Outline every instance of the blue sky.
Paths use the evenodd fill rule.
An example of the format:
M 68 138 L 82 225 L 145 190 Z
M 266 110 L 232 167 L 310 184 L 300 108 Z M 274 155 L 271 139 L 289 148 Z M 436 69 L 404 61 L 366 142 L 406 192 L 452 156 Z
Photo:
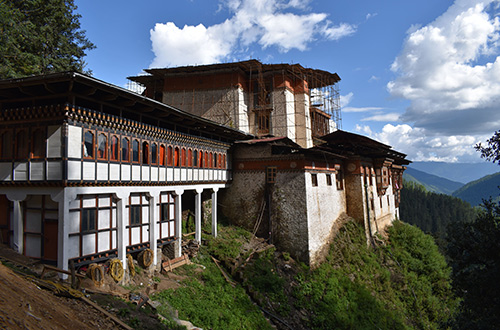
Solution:
M 396 0 L 356 0 L 352 1 L 314 0 L 181 0 L 174 1 L 150 0 L 143 1 L 122 0 L 76 0 L 82 28 L 97 48 L 89 52 L 86 60 L 95 77 L 122 87 L 126 87 L 126 77 L 137 75 L 144 69 L 152 67 L 168 67 L 238 61 L 253 58 L 266 63 L 298 63 L 303 66 L 338 73 L 341 78 L 342 129 L 366 135 L 393 146 L 414 161 L 481 162 L 473 147 L 477 142 L 484 141 L 500 128 L 500 43 L 499 0 L 490 1 L 466 0 L 447 1 L 439 0 L 406 1 Z

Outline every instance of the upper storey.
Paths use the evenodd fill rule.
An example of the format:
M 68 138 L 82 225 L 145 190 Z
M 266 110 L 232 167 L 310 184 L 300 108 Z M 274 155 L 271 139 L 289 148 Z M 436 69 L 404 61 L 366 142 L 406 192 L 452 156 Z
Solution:
M 241 61 L 242 62 L 145 70 L 149 75 L 128 78 L 146 87 L 145 95 L 189 112 L 258 136 L 272 135 L 277 136 L 286 136 L 303 147 L 312 147 L 314 138 L 330 133 L 334 127 L 340 128 L 341 124 L 338 85 L 340 78 L 337 74 L 321 70 L 305 68 L 298 64 L 263 64 L 256 60 Z
M 248 138 L 247 134 L 190 114 L 132 92 L 78 73 L 62 73 L 51 75 L 0 81 L 0 181 L 4 184 L 50 184 L 54 185 L 133 184 L 176 184 L 206 182 L 224 182 L 229 179 L 227 151 L 234 140 Z

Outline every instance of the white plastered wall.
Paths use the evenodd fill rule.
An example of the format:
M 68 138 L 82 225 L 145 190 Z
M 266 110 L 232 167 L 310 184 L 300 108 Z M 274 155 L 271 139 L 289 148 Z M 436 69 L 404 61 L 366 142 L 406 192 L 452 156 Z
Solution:
M 327 185 L 327 173 L 323 173 L 305 172 L 306 188 L 306 192 L 305 196 L 307 203 L 308 240 L 309 244 L 308 250 L 311 266 L 321 261 L 322 256 L 327 250 L 332 238 L 335 222 L 342 214 L 346 212 L 346 202 L 344 190 L 337 190 L 334 173 L 329 173 L 331 178 L 331 185 Z M 312 174 L 315 174 L 317 179 L 317 186 L 312 186 Z

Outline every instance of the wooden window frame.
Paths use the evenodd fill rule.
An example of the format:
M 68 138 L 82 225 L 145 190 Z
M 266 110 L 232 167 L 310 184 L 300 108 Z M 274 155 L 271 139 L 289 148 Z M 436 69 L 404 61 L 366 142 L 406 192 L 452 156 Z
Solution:
M 36 128 L 32 131 L 31 138 L 30 159 L 41 159 L 45 158 L 46 154 L 46 137 L 45 130 L 41 128 Z
M 142 141 L 142 154 L 141 152 L 142 158 L 142 164 L 147 165 L 151 164 L 150 163 L 150 158 L 149 142 L 147 141 Z
M 11 159 L 13 154 L 13 131 L 11 130 L 6 130 L 1 133 L 0 138 L 1 136 L 0 151 L 0 159 Z M 8 153 L 5 153 L 7 149 Z
M 198 150 L 195 149 L 193 152 L 193 167 L 196 168 L 197 168 L 199 163 L 198 162 Z
M 89 159 L 94 159 L 96 153 L 95 149 L 95 145 L 96 135 L 94 131 L 90 130 L 84 130 L 83 149 L 83 154 L 84 158 Z M 87 138 L 87 134 L 91 134 L 91 147 L 88 143 Z M 86 151 L 88 152 L 86 154 L 85 150 Z M 90 149 L 90 154 L 89 152 Z
M 187 151 L 187 165 L 189 168 L 193 167 L 193 153 L 191 148 L 190 147 Z
M 176 207 L 175 203 L 175 199 L 171 192 L 166 194 L 160 194 L 159 211 L 160 212 L 159 217 L 159 221 L 156 222 L 159 226 L 159 240 L 172 237 L 175 237 L 175 228 L 177 225 L 175 217 L 176 212 L 175 211 Z M 170 225 L 167 225 L 168 231 L 166 237 L 162 231 L 162 224 L 174 221 L 174 231 L 172 234 L 170 231 Z M 174 214 L 170 214 L 170 210 L 172 204 L 174 207 Z
M 270 134 L 271 132 L 271 114 L 272 110 L 270 109 L 262 109 L 258 110 L 254 110 L 255 116 L 256 131 L 257 135 L 261 135 Z
M 84 257 L 83 250 L 83 237 L 87 235 L 95 235 L 95 253 L 100 254 L 109 251 L 117 250 L 113 246 L 113 238 L 116 234 L 118 229 L 116 226 L 117 224 L 115 221 L 115 227 L 113 227 L 113 215 L 117 215 L 117 206 L 116 202 L 110 194 L 85 195 L 79 195 L 79 206 L 75 209 L 70 209 L 70 212 L 77 212 L 79 215 L 80 226 L 78 232 L 69 233 L 69 237 L 79 236 L 79 254 L 78 258 Z M 95 228 L 86 231 L 82 231 L 83 227 L 83 210 L 95 210 Z M 101 210 L 109 210 L 109 227 L 104 227 L 99 230 L 99 215 Z M 109 248 L 100 251 L 98 250 L 103 247 L 99 244 L 98 236 L 103 233 L 109 233 Z M 85 196 L 95 200 L 94 206 L 90 207 L 83 207 L 83 202 Z M 104 197 L 105 198 L 109 198 L 109 205 L 103 206 L 99 204 L 99 200 Z M 87 254 L 89 257 L 95 254 Z
M 97 218 L 98 220 L 97 211 L 97 207 L 91 207 L 89 208 L 82 208 L 81 210 L 80 225 L 80 233 L 83 234 L 87 234 L 96 233 L 97 231 Z M 87 213 L 88 215 L 93 214 L 93 228 L 90 228 L 89 224 L 92 223 L 87 220 L 85 220 L 85 216 Z
M 179 167 L 180 165 L 180 151 L 179 147 L 175 147 L 174 149 L 173 158 L 173 166 L 175 167 Z
M 125 226 L 128 231 L 129 239 L 129 246 L 132 246 L 132 228 L 140 228 L 139 234 L 139 238 L 140 244 L 145 244 L 143 237 L 143 226 L 149 227 L 149 220 L 144 222 L 143 215 L 143 208 L 149 208 L 149 203 L 144 203 L 144 198 L 148 199 L 147 198 L 144 193 L 133 194 L 129 195 L 129 205 L 127 205 L 128 210 L 129 214 L 129 224 Z M 140 197 L 140 201 L 139 204 L 132 204 L 132 197 Z M 136 220 L 133 212 L 137 212 L 138 209 L 138 218 Z M 152 210 L 148 210 L 148 213 L 153 211 Z M 134 223 L 131 221 L 134 220 Z
M 337 190 L 344 190 L 343 174 L 342 170 L 338 170 L 335 175 L 336 180 L 336 184 Z
M 181 153 L 180 166 L 184 168 L 185 166 L 186 168 L 186 148 L 181 148 Z
M 98 161 L 99 160 L 107 160 L 108 152 L 108 137 L 106 133 L 99 133 L 97 137 L 97 145 L 96 152 Z M 103 137 L 104 137 L 104 149 L 102 150 L 103 154 L 101 154 L 101 143 L 100 138 Z
M 121 162 L 130 162 L 130 139 L 126 137 L 122 137 L 121 142 L 121 153 Z M 123 155 L 126 155 L 126 159 L 124 159 Z M 126 143 L 123 142 L 126 141 Z
M 317 187 L 318 185 L 318 181 L 317 174 L 315 173 L 311 173 L 311 182 L 313 187 Z
M 112 135 L 110 139 L 110 153 L 109 157 L 111 161 L 120 161 L 121 148 L 120 147 L 120 141 L 119 136 L 115 135 Z M 116 140 L 116 145 L 114 142 L 115 138 Z M 115 156 L 116 153 L 116 158 Z
M 132 138 L 132 144 L 131 151 L 132 155 L 131 160 L 132 163 L 140 163 L 141 153 L 140 144 L 139 139 L 134 138 L 133 140 Z M 134 150 L 134 146 L 137 145 L 137 150 Z
M 173 166 L 173 148 L 170 144 L 167 148 L 167 161 L 166 165 L 169 166 Z
M 132 227 L 136 226 L 140 226 L 142 223 L 142 204 L 138 205 L 130 205 L 130 214 L 129 225 Z M 137 211 L 138 209 L 138 213 L 136 214 L 137 213 L 133 213 Z
M 158 143 L 154 142 L 152 142 L 151 145 L 151 164 L 153 165 L 157 165 L 158 163 Z
M 160 144 L 159 149 L 159 153 L 158 162 L 160 166 L 165 166 L 166 164 L 165 160 L 166 154 L 166 148 L 164 144 Z
M 326 176 L 326 182 L 327 186 L 332 186 L 332 179 L 331 174 L 327 173 Z
M 29 157 L 29 148 L 28 133 L 27 129 L 19 129 L 21 130 L 16 130 L 15 149 L 15 158 L 18 159 L 28 159 Z M 22 145 L 20 145 L 20 142 L 22 142 Z
M 199 160 L 198 162 L 199 168 L 204 168 L 204 153 L 201 149 L 199 152 L 198 158 L 199 156 Z
M 266 168 L 266 183 L 271 184 L 277 183 L 276 182 L 277 172 L 277 167 L 275 166 L 269 166 L 267 167 Z

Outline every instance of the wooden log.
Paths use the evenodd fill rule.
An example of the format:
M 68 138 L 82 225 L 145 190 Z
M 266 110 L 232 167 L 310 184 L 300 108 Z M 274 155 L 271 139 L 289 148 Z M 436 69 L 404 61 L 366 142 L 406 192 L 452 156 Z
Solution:
M 41 278 L 43 278 L 46 272 L 49 271 L 53 271 L 70 275 L 72 274 L 71 271 L 67 271 L 53 266 L 47 265 L 44 264 L 42 273 Z M 85 278 L 85 276 L 81 274 L 75 273 L 75 276 L 82 278 Z
M 88 304 L 104 314 L 111 319 L 116 323 L 125 329 L 129 330 L 133 330 L 133 328 L 132 328 L 123 322 L 114 315 L 105 310 L 98 305 L 92 301 L 85 297 L 81 297 L 83 298 L 79 298 Z
M 227 282 L 234 288 L 236 285 L 236 283 L 229 278 L 229 277 L 219 265 L 219 261 L 212 256 L 211 257 L 212 259 L 224 277 Z

